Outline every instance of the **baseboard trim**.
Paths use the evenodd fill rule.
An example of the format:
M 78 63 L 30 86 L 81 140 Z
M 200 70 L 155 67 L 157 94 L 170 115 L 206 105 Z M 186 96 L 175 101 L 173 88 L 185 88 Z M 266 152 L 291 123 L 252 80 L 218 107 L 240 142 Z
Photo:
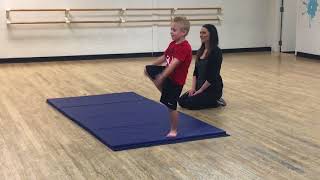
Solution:
M 295 51 L 282 51 L 282 53 L 293 54 L 295 54 Z
M 222 49 L 222 52 L 225 53 L 236 53 L 251 52 L 263 52 L 268 51 L 266 52 L 271 52 L 271 47 L 254 47 L 252 48 L 243 48 L 227 49 Z
M 300 57 L 302 57 L 312 59 L 316 59 L 320 60 L 320 55 L 310 54 L 309 53 L 297 52 L 297 56 Z
M 90 55 L 84 55 L 66 56 L 62 56 L 42 57 L 36 57 L 16 58 L 0 58 L 0 62 L 1 64 L 6 63 L 20 63 L 41 62 L 62 61 L 68 61 L 89 60 L 110 59 L 124 58 L 128 58 L 149 57 L 156 57 L 162 55 L 163 52 L 147 52 L 145 53 L 138 53 L 118 54 L 110 54 Z M 271 51 L 271 47 L 257 47 L 253 48 L 244 48 L 226 49 L 222 49 L 223 54 L 224 53 L 233 53 L 250 52 L 254 52 Z M 197 51 L 193 51 L 194 56 L 195 55 Z

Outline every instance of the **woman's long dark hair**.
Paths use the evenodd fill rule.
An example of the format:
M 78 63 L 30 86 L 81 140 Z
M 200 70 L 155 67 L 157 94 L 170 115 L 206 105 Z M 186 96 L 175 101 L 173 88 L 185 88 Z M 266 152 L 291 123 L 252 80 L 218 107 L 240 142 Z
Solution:
M 218 33 L 217 30 L 215 26 L 211 24 L 206 24 L 201 27 L 203 27 L 207 29 L 209 33 L 209 47 L 207 47 L 208 51 L 206 55 L 206 57 L 210 54 L 212 53 L 213 49 L 216 49 L 214 48 L 218 47 L 219 41 Z M 205 45 L 206 44 L 202 43 L 200 48 L 197 52 L 197 60 L 199 60 L 203 53 L 205 49 Z

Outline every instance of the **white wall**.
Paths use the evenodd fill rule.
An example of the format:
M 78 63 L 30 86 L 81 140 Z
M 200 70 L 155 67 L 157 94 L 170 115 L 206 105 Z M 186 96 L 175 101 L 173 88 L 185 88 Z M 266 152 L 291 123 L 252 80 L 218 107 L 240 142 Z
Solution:
M 284 6 L 283 21 L 282 40 L 282 52 L 295 51 L 296 47 L 296 30 L 297 4 L 296 0 L 284 0 Z
M 311 22 L 307 13 L 303 15 L 303 14 L 306 10 L 306 6 L 302 4 L 302 0 L 297 0 L 297 23 L 296 27 L 297 31 L 296 36 L 296 51 L 301 52 L 317 55 L 320 55 L 320 8 L 318 5 L 318 10 L 317 15 Z M 318 2 L 320 6 L 320 2 L 318 1 Z
M 29 57 L 55 56 L 78 55 L 109 54 L 134 53 L 145 52 L 154 52 L 163 51 L 170 41 L 169 30 L 169 26 L 158 26 L 120 27 L 97 24 L 90 25 L 86 24 L 69 26 L 65 25 L 20 25 L 7 27 L 4 12 L 6 8 L 101 8 L 144 7 L 148 8 L 157 7 L 198 7 L 221 6 L 224 8 L 223 15 L 224 21 L 218 27 L 220 38 L 220 46 L 225 49 L 233 48 L 270 47 L 273 43 L 274 39 L 270 39 L 272 26 L 274 19 L 270 17 L 273 7 L 271 1 L 263 0 L 177 0 L 134 0 L 136 1 L 122 0 L 117 1 L 111 0 L 58 0 L 54 1 L 44 0 L 0 0 L 0 33 L 0 58 Z M 199 37 L 200 24 L 192 27 L 188 38 L 194 50 L 200 46 Z
M 123 27 L 119 28 L 96 24 L 92 25 L 73 25 L 69 27 L 66 25 L 33 25 L 11 26 L 8 28 L 5 23 L 4 8 L 66 8 L 70 7 L 75 8 L 125 7 L 124 1 L 111 1 L 101 0 L 89 1 L 81 0 L 67 1 L 31 0 L 27 1 L 15 0 L 6 0 L 0 16 L 0 40 L 2 48 L 0 48 L 0 58 L 21 57 L 63 56 L 66 55 L 81 55 L 104 54 L 124 53 L 145 52 L 152 52 L 152 27 Z M 152 1 L 140 0 L 135 0 L 134 7 L 152 7 Z
M 270 2 L 265 0 L 224 0 L 223 3 L 225 9 L 225 13 L 224 18 L 225 20 L 219 30 L 221 37 L 221 46 L 224 48 L 235 48 L 258 47 L 270 47 L 270 42 L 268 38 L 268 34 L 269 20 L 270 11 L 269 6 Z
M 273 51 L 278 52 L 279 52 L 279 45 L 278 43 L 280 39 L 280 23 L 281 25 L 280 18 L 281 13 L 280 15 L 281 0 L 270 0 L 269 9 L 270 7 L 269 22 L 269 28 L 268 26 L 269 32 L 269 41 L 271 45 Z

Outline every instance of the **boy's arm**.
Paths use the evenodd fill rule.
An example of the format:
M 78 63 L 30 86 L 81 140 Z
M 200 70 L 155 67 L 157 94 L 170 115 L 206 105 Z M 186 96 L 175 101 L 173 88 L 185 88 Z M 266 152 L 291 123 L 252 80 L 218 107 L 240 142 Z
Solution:
M 162 76 L 163 79 L 167 78 L 174 70 L 181 62 L 182 61 L 177 60 L 179 59 L 174 58 L 171 63 L 170 63 L 168 67 L 166 67 L 164 71 L 159 75 Z
M 164 71 L 156 77 L 155 82 L 157 85 L 161 85 L 165 78 L 167 78 L 174 70 L 174 69 L 182 62 L 177 59 L 175 57 L 171 62 L 168 67 L 166 67 Z
M 152 65 L 159 65 L 163 64 L 166 60 L 165 59 L 165 55 L 161 55 L 163 56 L 158 57 L 155 62 L 152 63 Z

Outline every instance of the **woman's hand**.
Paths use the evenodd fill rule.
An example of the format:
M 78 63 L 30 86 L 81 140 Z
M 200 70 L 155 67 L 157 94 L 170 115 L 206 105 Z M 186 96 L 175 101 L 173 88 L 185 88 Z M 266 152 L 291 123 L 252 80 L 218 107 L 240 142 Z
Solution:
M 196 92 L 195 89 L 190 89 L 188 92 L 189 97 L 190 96 L 194 96 L 192 95 Z
M 192 96 L 194 96 L 202 93 L 204 91 L 200 89 L 199 90 L 195 92 Z

